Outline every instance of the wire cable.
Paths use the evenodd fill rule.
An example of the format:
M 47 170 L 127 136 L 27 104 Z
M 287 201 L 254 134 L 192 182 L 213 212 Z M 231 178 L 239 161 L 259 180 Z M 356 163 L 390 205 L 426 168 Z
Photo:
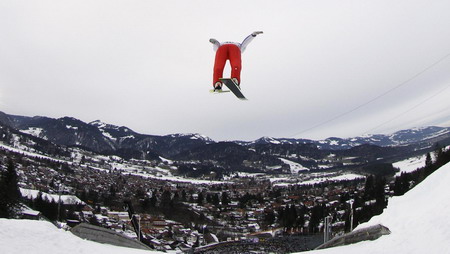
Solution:
M 298 136 L 299 135 L 308 132 L 333 121 L 343 117 L 358 110 L 363 107 L 371 103 L 372 103 L 405 85 L 412 81 L 437 65 L 443 61 L 450 56 L 450 52 L 424 69 L 414 75 L 408 79 L 398 84 L 392 88 L 367 101 L 347 111 L 333 117 L 329 119 L 312 126 L 294 134 L 289 136 L 290 137 Z
M 440 94 L 450 87 L 450 82 L 449 84 L 435 93 L 428 97 L 423 100 L 417 104 L 403 112 L 390 119 L 371 129 L 366 132 L 367 133 L 372 132 L 382 126 L 393 121 L 394 120 L 410 112 L 427 102 Z

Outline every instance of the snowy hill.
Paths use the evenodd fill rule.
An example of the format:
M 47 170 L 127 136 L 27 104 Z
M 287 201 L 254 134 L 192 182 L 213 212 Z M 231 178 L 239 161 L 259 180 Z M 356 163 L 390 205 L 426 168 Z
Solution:
M 63 253 L 67 254 L 96 253 L 121 254 L 141 254 L 162 253 L 157 252 L 133 249 L 104 244 L 97 243 L 90 241 L 84 240 L 66 231 L 57 229 L 53 224 L 44 221 L 14 220 L 0 219 L 0 245 L 1 253 L 16 254 L 27 254 L 31 253 L 36 254 Z
M 427 179 L 403 196 L 395 197 L 389 201 L 389 205 L 381 215 L 374 217 L 367 223 L 361 225 L 356 229 L 359 229 L 378 224 L 381 224 L 389 228 L 392 233 L 377 240 L 357 243 L 352 245 L 311 252 L 308 253 L 334 254 L 343 253 L 350 254 L 355 253 L 415 253 L 419 254 L 426 253 L 449 253 L 450 239 L 450 222 L 448 219 L 448 212 L 450 208 L 450 199 L 447 197 L 450 190 L 450 163 L 438 170 L 427 178 Z

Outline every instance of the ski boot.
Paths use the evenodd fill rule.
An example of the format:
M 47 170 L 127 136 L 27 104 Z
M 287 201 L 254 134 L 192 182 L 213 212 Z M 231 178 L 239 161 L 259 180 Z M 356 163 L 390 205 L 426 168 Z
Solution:
M 216 82 L 214 85 L 214 92 L 222 92 L 222 83 L 220 82 Z

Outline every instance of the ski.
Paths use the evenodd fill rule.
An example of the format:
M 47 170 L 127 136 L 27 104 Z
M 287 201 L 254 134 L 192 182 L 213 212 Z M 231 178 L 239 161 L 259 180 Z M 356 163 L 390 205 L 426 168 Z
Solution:
M 240 87 L 235 83 L 234 82 L 232 79 L 228 78 L 222 78 L 220 79 L 225 86 L 230 89 L 231 92 L 238 98 L 242 100 L 247 100 L 246 98 L 241 91 Z

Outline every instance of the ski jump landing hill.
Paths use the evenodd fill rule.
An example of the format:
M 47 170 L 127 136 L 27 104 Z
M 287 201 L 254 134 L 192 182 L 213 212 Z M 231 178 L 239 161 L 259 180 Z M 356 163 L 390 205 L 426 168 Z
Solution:
M 450 162 L 432 174 L 421 183 L 404 195 L 390 199 L 388 206 L 381 215 L 373 217 L 370 221 L 357 227 L 356 230 L 364 229 L 378 225 L 382 225 L 388 228 L 391 233 L 373 241 L 365 241 L 345 246 L 313 251 L 307 253 L 316 254 L 353 254 L 406 253 L 412 254 L 435 253 L 449 253 L 450 239 Z
M 146 250 L 151 250 L 151 248 L 136 240 L 128 238 L 122 235 L 111 230 L 96 226 L 85 223 L 82 223 L 71 229 L 71 232 L 77 236 L 83 239 L 94 241 L 100 243 L 108 244 L 125 247 Z

